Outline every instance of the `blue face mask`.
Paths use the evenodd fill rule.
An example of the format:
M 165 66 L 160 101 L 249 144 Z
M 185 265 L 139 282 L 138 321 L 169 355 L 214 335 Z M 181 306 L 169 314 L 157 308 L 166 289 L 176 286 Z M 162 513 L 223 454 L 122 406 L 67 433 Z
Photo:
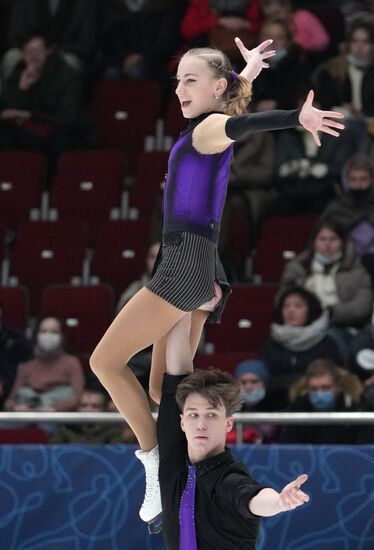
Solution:
M 319 263 L 325 266 L 327 265 L 331 265 L 339 260 L 342 256 L 342 252 L 337 252 L 336 254 L 329 256 L 325 256 L 321 254 L 318 252 L 314 252 L 314 259 Z
M 260 387 L 250 391 L 242 392 L 242 396 L 246 405 L 255 405 L 259 402 L 265 397 L 266 393 L 266 391 L 264 387 Z
M 321 411 L 328 411 L 333 409 L 335 405 L 335 393 L 330 390 L 328 391 L 323 391 L 309 392 L 308 397 L 309 395 L 309 400 L 311 404 L 316 410 Z

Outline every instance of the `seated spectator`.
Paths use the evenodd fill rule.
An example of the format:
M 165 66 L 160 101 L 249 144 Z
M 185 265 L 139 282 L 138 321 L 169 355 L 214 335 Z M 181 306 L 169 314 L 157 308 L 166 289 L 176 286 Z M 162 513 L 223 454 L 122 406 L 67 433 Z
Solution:
M 324 359 L 319 359 L 310 363 L 305 373 L 290 389 L 290 403 L 287 410 L 294 412 L 351 412 L 359 410 L 362 392 L 362 387 L 357 377 L 353 375 L 346 370 L 338 367 L 333 361 Z M 355 444 L 357 439 L 358 427 L 351 424 L 341 424 L 331 425 L 323 423 L 318 425 L 306 424 L 298 424 L 287 426 L 284 430 L 281 440 L 285 443 L 310 444 Z
M 32 342 L 20 333 L 7 326 L 3 321 L 3 307 L 0 301 L 0 394 L 1 410 L 4 402 L 8 396 L 15 379 L 18 365 L 32 358 L 33 354 L 33 347 Z
M 324 133 L 321 137 L 321 147 L 317 146 L 312 137 L 301 127 L 283 130 L 275 132 L 275 182 L 277 193 L 270 209 L 272 215 L 288 215 L 319 214 L 334 197 L 334 189 L 340 180 L 340 174 L 347 159 L 358 151 L 358 143 L 355 131 L 351 128 L 345 128 L 338 140 L 330 135 Z M 299 107 L 305 95 L 300 90 Z
M 346 29 L 347 27 L 348 29 L 357 18 L 364 18 L 373 19 L 374 9 L 374 0 L 332 0 L 337 6 L 338 4 L 339 9 L 343 15 L 345 22 Z
M 135 442 L 124 440 L 124 427 L 122 423 L 81 422 L 59 427 L 55 433 L 51 437 L 50 442 L 56 444 L 65 444 L 69 443 L 84 444 L 106 444 Z M 83 390 L 80 396 L 78 405 L 77 412 L 88 413 L 103 412 L 108 411 L 107 406 L 109 398 L 108 394 L 97 384 L 95 385 L 87 385 Z
M 181 42 L 180 25 L 184 9 L 183 2 L 170 0 L 139 0 L 135 2 L 131 0 L 112 0 L 104 2 L 102 16 L 99 26 L 99 46 L 101 58 L 102 72 L 104 78 L 143 78 L 147 77 L 164 80 L 168 77 L 167 66 L 171 57 L 177 50 Z
M 273 322 L 270 328 L 270 334 L 260 351 L 259 358 L 265 363 L 270 374 L 269 387 L 268 385 L 269 398 L 273 403 L 274 409 L 280 409 L 286 406 L 288 388 L 300 375 L 304 374 L 306 368 L 311 361 L 318 358 L 328 358 L 341 363 L 341 356 L 334 341 L 328 334 L 328 326 L 329 322 L 327 313 L 323 311 L 320 301 L 312 292 L 300 287 L 294 287 L 281 293 L 274 311 Z
M 241 393 L 243 400 L 243 404 L 241 412 L 258 412 L 271 411 L 273 404 L 268 397 L 266 388 L 269 378 L 269 374 L 263 361 L 249 359 L 241 362 L 237 367 L 234 374 L 235 379 L 239 381 L 241 388 Z M 252 427 L 245 423 L 243 431 L 243 443 L 269 443 L 275 441 L 277 434 L 277 430 L 274 425 L 266 424 L 257 424 Z M 232 431 L 227 434 L 227 443 L 237 443 L 237 431 L 235 427 Z
M 260 40 L 273 39 L 272 48 L 276 49 L 276 54 L 267 60 L 269 67 L 260 73 L 253 83 L 253 92 L 254 110 L 259 111 L 265 111 L 273 109 L 292 109 L 297 108 L 300 97 L 305 97 L 305 91 L 311 89 L 311 81 L 312 66 L 307 54 L 293 41 L 292 34 L 286 22 L 281 19 L 274 19 L 264 23 L 261 29 Z
M 356 252 L 361 258 L 363 264 L 368 270 L 374 281 L 374 164 L 368 156 L 359 154 L 354 156 L 349 159 L 344 167 L 342 174 L 342 183 L 340 195 L 329 204 L 321 215 L 321 220 L 332 220 L 342 227 L 353 244 Z
M 99 2 L 95 0 L 11 0 L 7 40 L 7 46 L 10 50 L 6 53 L 4 70 L 7 76 L 12 69 L 14 63 L 19 61 L 21 53 L 19 49 L 23 37 L 38 27 L 46 36 L 46 40 L 55 47 L 57 51 L 61 52 L 68 63 L 75 68 L 79 68 L 91 62 L 96 47 L 98 10 Z
M 19 366 L 14 384 L 8 398 L 5 402 L 5 410 L 10 411 L 68 411 L 75 410 L 84 384 L 84 379 L 80 362 L 77 358 L 66 353 L 64 349 L 64 338 L 62 324 L 60 320 L 54 317 L 46 317 L 40 320 L 36 334 L 36 341 L 35 358 Z
M 191 0 L 182 22 L 182 34 L 189 47 L 216 47 L 225 53 L 234 64 L 241 61 L 240 53 L 234 42 L 234 37 L 239 36 L 247 47 L 253 46 L 261 25 L 261 15 L 259 5 L 259 0 L 240 0 L 233 2 L 229 0 Z
M 372 323 L 359 332 L 353 339 L 350 344 L 350 364 L 355 372 L 363 383 L 366 388 L 374 387 L 374 330 L 373 319 Z
M 304 51 L 315 51 L 319 52 L 327 49 L 330 42 L 330 38 L 325 28 L 319 19 L 310 11 L 303 9 L 299 9 L 293 10 L 291 0 L 260 0 L 261 9 L 266 21 L 274 19 L 281 19 L 287 22 L 292 33 L 294 42 L 300 46 Z
M 316 98 L 322 109 L 331 109 L 343 111 L 347 118 L 358 119 L 374 116 L 374 105 L 372 100 L 374 93 L 374 24 L 365 19 L 353 21 L 347 36 L 347 51 L 330 59 L 317 68 L 314 77 Z
M 367 425 L 359 426 L 358 430 L 358 434 L 356 442 L 358 444 L 368 444 L 372 445 L 374 442 L 374 425 L 372 424 Z M 366 386 L 362 399 L 362 412 L 374 412 L 374 382 L 373 384 Z
M 84 113 L 82 102 L 83 89 L 81 76 L 65 62 L 63 58 L 49 49 L 45 36 L 39 33 L 32 33 L 24 37 L 22 44 L 22 59 L 4 82 L 0 100 L 0 149 L 39 149 L 49 157 L 52 172 L 58 156 L 63 150 L 95 145 L 95 136 L 90 122 Z
M 257 240 L 260 225 L 263 218 L 266 214 L 274 196 L 274 138 L 271 132 L 259 132 L 248 136 L 245 140 L 235 143 L 235 152 L 231 167 L 229 184 L 221 226 L 219 245 L 220 256 L 230 281 L 240 281 L 244 279 L 245 259 L 250 255 L 252 246 Z M 233 242 L 237 234 L 231 235 L 232 228 L 239 221 L 246 230 L 246 234 L 238 233 L 241 237 L 240 242 Z M 238 248 L 240 253 L 236 253 Z
M 360 259 L 354 250 L 352 243 L 346 240 L 344 232 L 335 222 L 325 220 L 319 223 L 312 236 L 310 246 L 287 264 L 282 275 L 281 284 L 282 289 L 291 288 L 296 285 L 303 287 L 314 293 L 319 299 L 323 308 L 328 311 L 330 325 L 334 325 L 335 331 L 329 330 L 340 338 L 348 338 L 352 328 L 357 329 L 363 327 L 370 319 L 373 303 L 373 293 L 369 274 L 362 264 Z
M 153 269 L 160 245 L 160 241 L 156 241 L 151 243 L 148 249 L 145 260 L 145 270 L 141 277 L 137 280 L 130 284 L 121 295 L 118 302 L 117 307 L 117 312 L 119 312 L 134 295 L 144 286 L 149 282 Z

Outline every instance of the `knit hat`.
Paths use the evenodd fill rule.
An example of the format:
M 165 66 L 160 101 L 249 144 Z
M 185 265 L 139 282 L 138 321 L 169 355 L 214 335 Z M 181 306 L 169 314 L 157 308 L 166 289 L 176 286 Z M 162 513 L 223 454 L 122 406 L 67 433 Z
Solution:
M 245 360 L 240 363 L 237 367 L 235 371 L 235 378 L 237 379 L 243 375 L 248 373 L 252 373 L 256 375 L 265 383 L 268 382 L 269 374 L 264 362 L 260 360 L 252 359 L 254 360 Z

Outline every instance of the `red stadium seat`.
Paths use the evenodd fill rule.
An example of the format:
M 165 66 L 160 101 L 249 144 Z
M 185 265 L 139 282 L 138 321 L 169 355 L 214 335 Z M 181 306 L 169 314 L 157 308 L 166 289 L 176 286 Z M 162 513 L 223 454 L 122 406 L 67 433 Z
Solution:
M 91 238 L 96 238 L 97 226 L 102 220 L 109 219 L 111 208 L 119 208 L 124 177 L 124 158 L 121 150 L 107 150 L 65 152 L 60 158 L 57 173 L 53 182 L 50 200 L 50 207 L 57 210 L 57 219 L 79 219 L 87 222 L 91 230 Z
M 294 216 L 286 217 L 276 216 L 267 218 L 263 223 L 257 248 L 254 254 L 253 261 L 253 271 L 254 275 L 260 276 L 262 282 L 274 283 L 278 283 L 281 277 L 286 262 L 294 257 L 305 247 L 317 220 L 317 216 L 307 215 L 302 216 Z
M 24 331 L 26 327 L 29 313 L 29 294 L 27 289 L 21 285 L 16 287 L 0 287 L 0 302 L 2 309 L 2 319 L 4 324 L 20 331 Z
M 32 314 L 38 313 L 41 291 L 45 286 L 55 283 L 69 283 L 71 278 L 81 276 L 82 266 L 87 238 L 87 228 L 83 222 L 76 220 L 67 220 L 56 222 L 24 222 L 20 227 L 18 238 L 16 242 L 14 252 L 10 264 L 11 275 L 17 277 L 18 281 L 28 287 L 30 291 L 30 302 Z
M 113 292 L 111 287 L 107 285 L 85 286 L 54 285 L 45 289 L 42 296 L 41 316 L 50 315 L 56 316 L 65 321 L 65 332 L 67 336 L 69 349 L 77 353 L 91 353 L 109 325 L 113 316 Z
M 37 427 L 25 427 L 23 428 L 0 428 L 0 444 L 47 444 L 49 440 L 49 437 L 47 432 L 41 428 Z
M 144 270 L 145 264 L 145 259 L 148 242 L 148 220 L 139 219 L 137 220 L 127 220 L 103 222 L 100 227 L 91 267 L 91 276 L 97 277 L 99 281 L 111 284 L 115 288 L 116 299 L 122 293 L 129 284 L 140 277 Z
M 138 209 L 140 216 L 150 216 L 155 205 L 162 194 L 166 173 L 169 153 L 161 151 L 155 151 L 153 152 L 144 152 L 139 155 L 138 160 L 138 166 L 134 182 L 131 189 L 131 207 L 135 207 Z
M 0 155 L 0 218 L 12 229 L 16 229 L 21 221 L 29 219 L 30 210 L 34 208 L 40 208 L 41 194 L 45 182 L 46 174 L 46 158 L 40 153 L 36 152 L 14 151 L 2 151 Z
M 259 286 L 250 285 L 246 286 L 233 286 L 233 290 L 224 313 L 223 319 L 221 325 L 207 325 L 206 330 L 206 342 L 213 344 L 215 352 L 222 351 L 230 351 L 257 352 L 268 334 L 272 314 L 274 306 L 274 301 L 278 290 L 278 286 L 267 285 Z
M 100 142 L 103 147 L 111 147 L 123 150 L 126 156 L 129 170 L 134 173 L 136 166 L 136 159 L 139 153 L 144 150 L 144 141 L 147 135 L 155 135 L 155 128 L 160 106 L 160 85 L 155 80 L 146 79 L 129 81 L 121 80 L 103 80 L 97 83 L 94 90 L 92 106 L 92 114 L 98 129 Z

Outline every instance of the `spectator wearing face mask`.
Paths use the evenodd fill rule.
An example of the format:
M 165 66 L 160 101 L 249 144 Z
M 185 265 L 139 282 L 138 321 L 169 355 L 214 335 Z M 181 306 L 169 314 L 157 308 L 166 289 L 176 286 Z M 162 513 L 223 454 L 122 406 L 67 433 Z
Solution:
M 370 157 L 363 154 L 358 154 L 351 157 L 347 162 L 342 172 L 342 183 L 340 195 L 330 203 L 321 215 L 321 220 L 332 220 L 341 226 L 347 233 L 350 240 L 353 244 L 355 251 L 361 258 L 363 264 L 368 270 L 374 281 L 374 164 Z
M 351 412 L 360 410 L 360 402 L 363 389 L 359 379 L 348 371 L 337 366 L 333 361 L 326 359 L 319 359 L 312 362 L 307 368 L 304 376 L 294 383 L 290 390 L 290 402 L 287 410 L 295 412 Z M 281 439 L 283 443 L 314 444 L 352 444 L 356 442 L 358 431 L 358 426 L 341 424 L 331 425 L 327 424 L 309 425 L 300 424 L 287 426 L 284 430 Z
M 46 317 L 40 320 L 36 334 L 35 358 L 19 366 L 14 384 L 8 398 L 5 403 L 5 410 L 10 411 L 70 411 L 76 409 L 80 395 L 84 385 L 84 379 L 80 362 L 77 358 L 66 353 L 64 349 L 62 322 L 55 317 Z
M 234 374 L 235 379 L 239 381 L 241 388 L 241 394 L 243 401 L 241 412 L 256 412 L 273 411 L 272 403 L 267 396 L 266 386 L 269 380 L 269 373 L 263 361 L 255 359 L 248 359 L 239 363 Z M 243 443 L 268 443 L 274 441 L 277 435 L 277 430 L 275 426 L 266 424 L 257 424 L 254 426 L 244 425 L 243 434 Z M 237 431 L 235 429 L 227 434 L 227 443 L 237 443 Z
M 305 288 L 314 293 L 319 299 L 324 309 L 328 311 L 330 324 L 329 333 L 334 335 L 341 344 L 350 340 L 352 333 L 361 328 L 370 320 L 373 302 L 373 295 L 369 273 L 364 267 L 351 242 L 346 239 L 344 231 L 337 223 L 332 220 L 319 222 L 312 235 L 310 245 L 293 260 L 286 265 L 281 281 L 281 288 L 286 289 L 297 285 Z
M 318 298 L 311 292 L 301 287 L 294 286 L 287 290 L 281 292 L 276 304 L 273 315 L 273 321 L 270 327 L 270 333 L 260 352 L 260 357 L 264 362 L 270 373 L 270 378 L 268 386 L 268 393 L 274 408 L 282 409 L 286 406 L 289 387 L 302 375 L 310 362 L 318 358 L 325 357 L 340 363 L 342 357 L 334 340 L 328 333 L 328 316 L 322 307 Z
M 125 433 L 124 423 L 81 422 L 69 425 L 61 426 L 51 437 L 50 442 L 54 444 L 67 444 L 71 443 L 80 444 L 103 444 L 126 443 L 135 443 L 134 435 L 132 440 L 126 440 L 127 428 Z M 107 408 L 109 397 L 106 391 L 97 383 L 88 383 L 81 393 L 77 409 L 78 412 L 87 413 L 109 412 Z
M 317 68 L 314 77 L 316 98 L 322 109 L 338 109 L 344 112 L 347 118 L 357 119 L 363 117 L 374 117 L 373 97 L 374 93 L 374 25 L 369 19 L 358 19 L 352 23 L 347 38 L 347 51 L 327 61 Z

